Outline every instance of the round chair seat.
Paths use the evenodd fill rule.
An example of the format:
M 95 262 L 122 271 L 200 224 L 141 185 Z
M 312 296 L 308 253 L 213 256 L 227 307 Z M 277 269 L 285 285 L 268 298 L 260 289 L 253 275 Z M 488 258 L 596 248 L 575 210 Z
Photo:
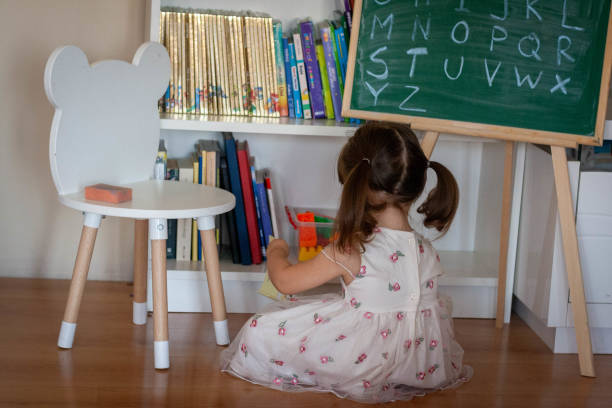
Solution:
M 84 190 L 74 194 L 60 195 L 59 199 L 61 203 L 71 208 L 88 213 L 110 216 L 140 219 L 150 219 L 154 218 L 171 219 L 194 218 L 222 214 L 233 209 L 235 205 L 235 198 L 233 194 L 223 189 L 191 183 L 165 180 L 147 180 L 120 186 L 132 188 L 132 200 L 116 204 L 98 201 L 85 200 Z

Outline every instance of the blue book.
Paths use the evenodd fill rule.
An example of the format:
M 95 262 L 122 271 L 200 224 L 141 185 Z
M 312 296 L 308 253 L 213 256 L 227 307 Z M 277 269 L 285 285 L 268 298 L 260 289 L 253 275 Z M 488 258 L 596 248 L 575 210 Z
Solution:
M 224 140 L 229 172 L 231 191 L 235 197 L 236 204 L 234 209 L 236 218 L 236 225 L 241 263 L 244 265 L 250 265 L 252 262 L 246 219 L 241 183 L 236 150 L 236 143 L 231 133 L 224 133 Z
M 340 65 L 343 83 L 347 82 L 346 81 L 346 72 L 348 60 L 348 52 L 345 34 L 344 35 L 344 30 L 341 26 L 337 26 L 334 31 L 336 38 L 336 43 Z
M 341 115 L 342 107 L 342 96 L 338 79 L 338 75 L 335 62 L 333 46 L 329 25 L 325 27 L 321 28 L 321 35 L 323 46 L 325 53 L 325 57 L 330 88 L 336 121 L 339 122 L 344 121 Z
M 266 248 L 269 243 L 269 237 L 274 235 L 269 207 L 268 208 L 267 192 L 265 184 L 264 170 L 259 170 L 261 171 L 256 171 L 256 187 L 255 194 L 257 197 L 260 205 L 260 209 L 262 221 L 263 232 L 265 243 Z
M 253 190 L 253 194 L 255 205 L 258 231 L 260 239 L 262 256 L 265 260 L 266 256 L 266 249 L 267 247 L 264 236 L 263 223 L 261 213 L 261 204 L 257 192 L 256 178 L 256 174 L 253 157 L 249 157 L 249 165 Z
M 295 47 L 293 42 L 289 42 L 289 54 L 291 70 L 291 74 L 293 97 L 294 101 L 295 113 L 295 118 L 302 118 L 303 116 L 301 100 L 301 95 L 297 67 L 297 62 L 295 54 Z
M 289 44 L 287 38 L 282 38 L 282 44 L 284 60 L 285 72 L 285 78 L 287 85 L 287 93 L 288 105 L 289 117 L 295 118 L 295 113 L 293 87 L 293 83 L 291 75 L 291 64 L 289 54 Z
M 312 114 L 314 119 L 325 118 L 325 108 L 323 98 L 323 93 L 319 69 L 316 56 L 316 52 L 313 32 L 314 30 L 312 21 L 307 21 L 300 24 L 300 28 L 302 41 L 303 57 L 306 69 L 306 74 L 309 91 Z

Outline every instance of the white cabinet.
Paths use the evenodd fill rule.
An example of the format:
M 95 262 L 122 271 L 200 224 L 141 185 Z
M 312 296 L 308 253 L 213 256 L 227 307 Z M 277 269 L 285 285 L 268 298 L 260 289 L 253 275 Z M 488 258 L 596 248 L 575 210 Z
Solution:
M 552 350 L 558 353 L 576 352 L 570 296 L 565 269 L 550 154 L 534 146 L 528 146 L 526 151 L 514 290 L 514 309 L 540 336 Z M 612 263 L 609 258 L 612 247 L 612 173 L 594 172 L 579 172 L 579 162 L 569 162 L 570 178 L 576 213 L 577 232 L 587 307 L 594 353 L 612 353 Z

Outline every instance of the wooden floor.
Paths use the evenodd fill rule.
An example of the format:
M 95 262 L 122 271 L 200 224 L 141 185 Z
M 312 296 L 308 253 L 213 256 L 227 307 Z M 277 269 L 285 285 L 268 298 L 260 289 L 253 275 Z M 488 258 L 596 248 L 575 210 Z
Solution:
M 308 393 L 288 394 L 253 385 L 217 371 L 217 359 L 220 348 L 215 345 L 211 314 L 171 314 L 169 318 L 171 368 L 160 373 L 153 368 L 153 326 L 151 317 L 145 327 L 131 324 L 131 287 L 128 283 L 88 282 L 80 313 L 74 348 L 70 350 L 58 350 L 56 343 L 69 281 L 21 279 L 0 279 L 0 407 L 26 406 L 37 407 L 58 406 L 151 407 L 158 406 L 181 407 L 346 407 L 359 405 L 330 395 Z M 495 330 L 493 320 L 455 319 L 457 338 L 466 351 L 465 359 L 474 369 L 475 374 L 470 382 L 455 390 L 446 391 L 402 403 L 394 403 L 387 406 L 444 407 L 612 407 L 612 356 L 596 356 L 595 363 L 598 377 L 594 379 L 579 377 L 576 355 L 554 355 L 520 319 L 514 316 L 511 325 L 502 330 Z M 234 313 L 229 320 L 230 335 L 234 336 L 248 316 Z

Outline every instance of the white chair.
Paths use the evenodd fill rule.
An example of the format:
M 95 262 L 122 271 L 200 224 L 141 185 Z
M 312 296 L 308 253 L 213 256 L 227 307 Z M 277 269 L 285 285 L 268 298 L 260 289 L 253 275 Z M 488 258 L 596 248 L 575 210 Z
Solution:
M 166 89 L 170 75 L 170 62 L 165 48 L 157 43 L 145 43 L 137 50 L 132 64 L 121 61 L 103 61 L 90 66 L 86 56 L 79 48 L 72 46 L 61 47 L 53 52 L 46 65 L 44 81 L 47 97 L 56 108 L 50 135 L 50 167 L 59 198 L 64 205 L 84 213 L 84 222 L 67 303 L 58 341 L 59 348 L 72 348 L 80 303 L 89 268 L 97 231 L 103 216 L 135 218 L 133 324 L 146 324 L 146 288 L 148 259 L 147 239 L 151 239 L 155 369 L 169 368 L 169 344 L 167 318 L 166 246 L 168 218 L 196 218 L 202 241 L 217 344 L 229 344 L 225 306 L 216 245 L 214 216 L 231 210 L 235 204 L 234 196 L 227 191 L 201 185 L 151 179 L 160 136 L 157 101 Z M 118 205 L 84 199 L 84 186 L 103 183 L 132 188 L 132 200 Z

